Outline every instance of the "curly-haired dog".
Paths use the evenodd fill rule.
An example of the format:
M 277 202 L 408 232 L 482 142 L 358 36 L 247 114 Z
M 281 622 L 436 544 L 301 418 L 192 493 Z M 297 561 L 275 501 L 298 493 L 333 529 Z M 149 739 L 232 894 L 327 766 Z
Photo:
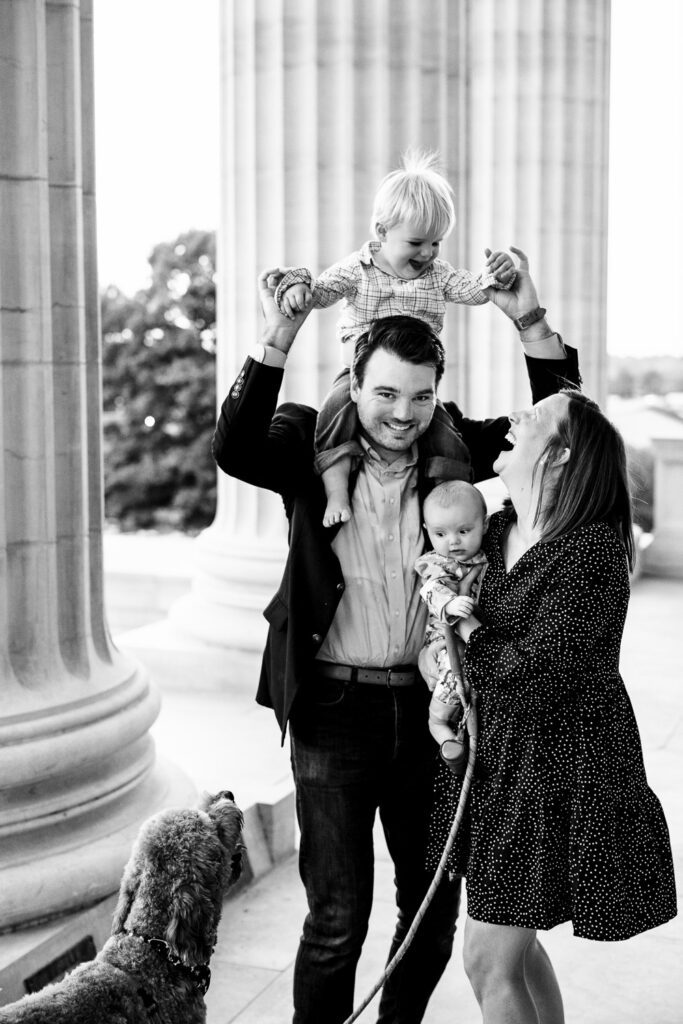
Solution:
M 110 937 L 96 959 L 80 966 L 61 981 L 0 1009 L 1 1024 L 181 1024 L 204 1024 L 206 1017 L 204 998 L 210 975 L 208 963 L 215 946 L 224 893 L 228 885 L 240 875 L 243 819 L 231 793 L 224 791 L 214 796 L 204 796 L 198 809 L 167 810 L 150 819 L 142 827 L 123 877 Z

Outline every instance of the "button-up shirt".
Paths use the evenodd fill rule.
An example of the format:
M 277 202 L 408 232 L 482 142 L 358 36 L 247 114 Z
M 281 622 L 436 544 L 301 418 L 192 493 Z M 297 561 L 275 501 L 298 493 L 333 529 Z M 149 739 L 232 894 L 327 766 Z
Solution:
M 421 580 L 413 567 L 424 546 L 417 483 L 417 446 L 388 464 L 363 440 L 364 455 L 352 497 L 352 518 L 340 528 L 331 545 L 340 562 L 345 582 L 345 589 L 330 629 L 318 654 L 319 659 L 348 665 L 382 667 L 415 664 L 424 639 L 427 617 L 426 607 L 420 598 Z

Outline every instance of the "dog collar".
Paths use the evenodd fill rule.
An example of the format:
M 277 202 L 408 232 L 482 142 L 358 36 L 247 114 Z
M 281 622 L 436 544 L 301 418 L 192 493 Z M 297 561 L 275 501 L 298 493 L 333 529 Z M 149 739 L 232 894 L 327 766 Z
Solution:
M 167 960 L 173 967 L 182 972 L 190 975 L 191 979 L 201 994 L 205 996 L 210 984 L 211 974 L 209 962 L 192 966 L 184 963 L 171 949 L 168 942 L 160 938 L 143 935 L 133 931 L 125 930 L 125 934 L 139 939 L 164 954 Z

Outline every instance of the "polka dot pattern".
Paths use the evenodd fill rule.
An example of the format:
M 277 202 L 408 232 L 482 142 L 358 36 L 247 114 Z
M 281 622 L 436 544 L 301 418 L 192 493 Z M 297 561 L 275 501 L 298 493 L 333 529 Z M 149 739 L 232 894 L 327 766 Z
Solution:
M 479 597 L 485 624 L 471 635 L 463 664 L 478 695 L 479 736 L 476 771 L 465 817 L 448 867 L 467 876 L 468 914 L 482 922 L 545 929 L 571 919 L 576 935 L 599 940 L 623 939 L 670 920 L 676 913 L 676 895 L 668 830 L 660 803 L 647 784 L 639 735 L 629 698 L 619 673 L 619 651 L 630 592 L 625 556 L 616 535 L 606 524 L 593 524 L 547 544 L 536 544 L 506 573 L 500 545 L 510 515 L 504 511 L 493 516 L 484 548 L 490 562 Z M 458 802 L 461 783 L 440 765 L 435 785 L 428 851 L 429 867 L 437 867 Z

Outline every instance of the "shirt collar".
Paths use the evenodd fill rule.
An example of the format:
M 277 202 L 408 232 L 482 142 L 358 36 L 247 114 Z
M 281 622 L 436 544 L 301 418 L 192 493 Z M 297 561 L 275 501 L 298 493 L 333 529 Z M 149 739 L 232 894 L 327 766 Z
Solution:
M 399 476 L 415 466 L 418 460 L 418 448 L 417 443 L 413 443 L 410 448 L 396 459 L 389 463 L 384 460 L 375 450 L 364 436 L 359 435 L 360 443 L 364 451 L 365 460 L 378 474 L 389 476 Z
M 361 263 L 367 266 L 374 265 L 374 255 L 381 249 L 381 243 L 376 240 L 371 240 L 366 242 L 360 250 L 359 257 Z

